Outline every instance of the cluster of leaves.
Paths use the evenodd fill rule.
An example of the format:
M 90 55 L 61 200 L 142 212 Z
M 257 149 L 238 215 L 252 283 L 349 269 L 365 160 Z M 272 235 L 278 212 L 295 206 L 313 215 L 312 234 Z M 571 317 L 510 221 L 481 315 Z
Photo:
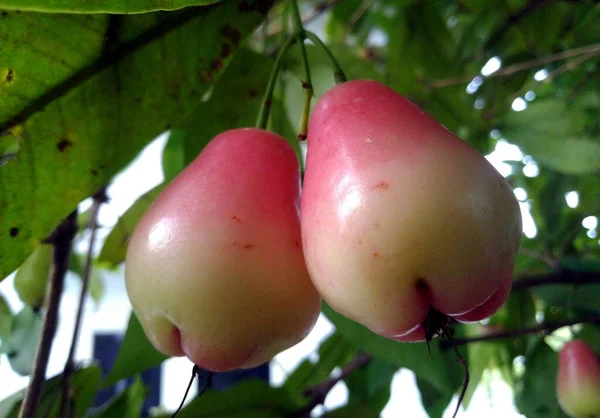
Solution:
M 0 277 L 4 278 L 38 252 L 53 228 L 83 200 L 105 186 L 157 135 L 167 130 L 170 136 L 162 158 L 165 183 L 143 195 L 122 217 L 106 239 L 95 263 L 113 269 L 124 262 L 127 240 L 139 218 L 170 180 L 194 159 L 210 139 L 223 130 L 253 125 L 272 65 L 272 52 L 281 42 L 278 25 L 283 8 L 273 1 L 245 0 L 202 1 L 192 0 L 129 2 L 118 0 L 78 1 L 0 0 L 0 199 Z M 350 79 L 367 78 L 380 80 L 411 99 L 484 154 L 491 152 L 500 139 L 518 145 L 525 155 L 511 162 L 510 183 L 524 190 L 523 205 L 529 209 L 538 232 L 534 238 L 524 238 L 515 268 L 515 279 L 579 271 L 600 276 L 600 246 L 595 234 L 582 226 L 583 218 L 600 215 L 600 144 L 599 5 L 593 1 L 464 0 L 459 2 L 404 0 L 330 0 L 324 3 L 302 2 L 306 11 L 326 16 L 326 41 Z M 430 354 L 423 344 L 399 344 L 379 337 L 324 305 L 323 312 L 337 329 L 319 348 L 319 361 L 304 360 L 279 389 L 251 380 L 224 392 L 208 392 L 185 407 L 180 416 L 288 416 L 310 404 L 310 389 L 352 360 L 358 352 L 368 352 L 375 360 L 344 379 L 349 391 L 349 404 L 326 416 L 378 416 L 390 397 L 391 376 L 401 367 L 415 372 L 424 407 L 432 418 L 440 417 L 461 386 L 462 372 L 452 352 L 433 342 Z M 460 346 L 460 351 L 470 364 L 471 383 L 465 399 L 466 406 L 487 372 L 496 370 L 515 391 L 516 406 L 527 418 L 564 417 L 555 400 L 558 337 L 535 334 Z M 516 330 L 550 321 L 600 313 L 600 284 L 575 285 L 555 284 L 514 290 L 506 305 L 485 325 L 456 325 L 455 336 L 467 338 L 501 330 Z M 84 416 L 96 390 L 137 374 L 166 360 L 149 345 L 136 318 L 132 315 L 117 362 L 103 381 L 96 366 L 81 367 L 72 378 L 77 416 Z M 12 367 L 26 375 L 33 358 L 31 349 L 39 335 L 40 309 L 28 307 L 15 316 L 0 296 L 0 340 Z M 299 52 L 293 48 L 285 59 L 273 102 L 269 128 L 289 140 L 302 157 L 294 134 L 301 105 Z M 140 380 L 94 416 L 139 416 L 145 390 Z M 327 59 L 309 45 L 308 52 L 316 98 L 335 84 Z M 56 416 L 60 377 L 46 381 L 39 416 Z M 600 352 L 600 328 L 590 324 L 570 330 Z M 17 416 L 22 391 L 0 403 L 0 416 Z M 492 74 L 480 71 L 493 56 L 501 59 L 502 67 Z M 564 195 L 577 191 L 579 206 L 569 208 Z M 510 105 L 520 97 L 528 108 L 516 113 Z M 80 270 L 81 261 L 73 256 L 71 270 Z M 267 17 L 269 23 L 262 31 L 253 32 Z M 61 15 L 41 12 L 77 12 Z M 533 176 L 527 166 L 539 168 Z

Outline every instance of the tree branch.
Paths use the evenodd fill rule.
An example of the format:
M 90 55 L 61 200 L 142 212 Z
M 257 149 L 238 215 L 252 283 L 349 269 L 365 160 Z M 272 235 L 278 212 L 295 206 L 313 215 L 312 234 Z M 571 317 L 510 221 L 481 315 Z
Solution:
M 93 261 L 93 251 L 96 238 L 98 219 L 99 207 L 108 200 L 104 188 L 93 196 L 93 201 L 88 222 L 88 227 L 91 232 L 90 234 L 89 245 L 81 279 L 82 279 L 82 286 L 79 297 L 78 306 L 70 349 L 63 373 L 62 380 L 62 393 L 60 411 L 59 417 L 68 417 L 72 398 L 71 389 L 71 381 L 72 375 L 75 369 L 74 358 L 79 336 L 83 314 L 84 306 L 91 274 L 91 268 Z
M 537 67 L 546 64 L 582 55 L 587 55 L 586 60 L 600 53 L 600 43 L 593 44 L 563 51 L 558 53 L 510 65 L 495 72 L 484 78 L 492 78 L 509 76 L 521 71 Z M 453 86 L 459 84 L 467 84 L 480 74 L 477 74 L 469 76 L 459 76 L 436 80 L 429 82 L 427 86 L 432 89 L 443 88 Z
M 454 343 L 456 346 L 480 342 L 512 338 L 540 332 L 542 337 L 550 334 L 556 330 L 563 327 L 586 323 L 591 323 L 600 325 L 600 315 L 590 315 L 570 319 L 562 321 L 542 323 L 535 326 L 512 330 L 500 331 L 476 337 L 468 338 L 458 338 L 454 339 Z M 444 350 L 453 347 L 448 341 L 440 340 L 440 345 Z
M 42 391 L 49 357 L 57 325 L 58 311 L 66 273 L 68 269 L 70 252 L 73 239 L 77 232 L 77 212 L 75 211 L 68 216 L 54 231 L 47 241 L 54 245 L 53 260 L 49 282 L 49 290 L 46 302 L 46 312 L 44 317 L 40 341 L 38 347 L 29 385 L 19 413 L 19 418 L 26 418 L 35 417 Z
M 512 290 L 521 290 L 539 286 L 562 284 L 567 285 L 579 285 L 600 283 L 600 272 L 579 272 L 567 270 L 563 270 L 552 274 L 541 275 L 525 276 L 514 281 L 513 280 Z
M 365 353 L 361 353 L 343 367 L 339 375 L 328 379 L 316 385 L 305 390 L 303 395 L 310 397 L 309 403 L 304 407 L 298 411 L 288 416 L 288 418 L 309 418 L 312 410 L 318 405 L 323 404 L 328 394 L 337 383 L 343 380 L 357 370 L 369 364 L 374 358 L 370 355 Z

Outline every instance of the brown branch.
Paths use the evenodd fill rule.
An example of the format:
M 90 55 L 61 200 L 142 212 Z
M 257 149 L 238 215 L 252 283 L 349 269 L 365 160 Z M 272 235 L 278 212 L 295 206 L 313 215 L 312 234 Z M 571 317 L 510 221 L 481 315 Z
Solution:
M 542 323 L 535 326 L 518 329 L 501 331 L 470 338 L 458 338 L 454 339 L 454 344 L 457 346 L 466 344 L 512 338 L 536 333 L 540 333 L 542 337 L 546 336 L 558 329 L 563 327 L 586 323 L 591 323 L 600 325 L 600 315 L 588 315 L 561 321 Z M 443 349 L 447 349 L 452 347 L 448 341 L 442 340 L 441 339 L 440 344 Z
M 541 275 L 525 276 L 514 281 L 513 280 L 512 291 L 547 285 L 555 285 L 559 284 L 570 285 L 600 284 L 600 272 L 578 272 L 567 270 L 563 270 L 552 274 Z
M 82 287 L 80 292 L 73 334 L 70 349 L 63 373 L 62 380 L 62 392 L 59 417 L 68 417 L 70 407 L 72 404 L 71 381 L 72 375 L 75 370 L 74 358 L 79 336 L 84 306 L 91 274 L 91 267 L 93 263 L 93 251 L 96 238 L 99 210 L 101 205 L 107 201 L 107 197 L 104 189 L 93 196 L 93 201 L 88 222 L 88 227 L 91 232 L 90 234 L 89 245 L 81 279 L 82 283 Z
M 323 404 L 328 394 L 336 384 L 346 378 L 357 370 L 369 364 L 374 358 L 370 355 L 365 353 L 361 353 L 343 367 L 339 375 L 327 379 L 305 390 L 304 395 L 311 398 L 310 399 L 309 403 L 303 408 L 288 416 L 288 418 L 309 418 L 312 410 L 318 405 Z
M 600 53 L 600 43 L 593 44 L 563 51 L 558 53 L 510 65 L 491 74 L 485 77 L 488 78 L 503 77 L 512 75 L 518 72 L 536 67 L 542 65 L 582 55 L 586 55 L 588 59 Z M 432 89 L 443 88 L 453 86 L 459 84 L 465 84 L 470 82 L 476 77 L 480 75 L 478 74 L 468 76 L 461 76 L 431 81 L 427 86 Z
M 70 252 L 73 239 L 77 232 L 77 212 L 75 211 L 68 216 L 54 231 L 47 241 L 54 246 L 52 266 L 49 281 L 49 290 L 46 302 L 46 312 L 44 316 L 40 341 L 38 347 L 29 385 L 19 413 L 19 418 L 28 418 L 37 416 L 37 410 L 43 387 L 47 366 L 52 344 L 57 326 L 60 300 L 64 285 L 64 279 L 68 269 Z

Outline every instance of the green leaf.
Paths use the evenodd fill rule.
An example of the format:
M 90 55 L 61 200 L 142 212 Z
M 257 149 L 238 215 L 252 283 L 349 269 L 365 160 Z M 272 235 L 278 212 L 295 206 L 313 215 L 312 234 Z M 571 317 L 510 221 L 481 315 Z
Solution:
M 515 402 L 520 412 L 528 418 L 566 418 L 566 416 L 561 410 L 556 399 L 556 378 L 558 367 L 558 360 L 557 353 L 541 340 L 538 341 L 534 348 L 527 354 L 526 358 L 525 373 L 517 383 L 515 389 Z
M 357 350 L 355 345 L 350 342 L 338 333 L 334 333 L 321 343 L 318 351 L 319 359 L 314 363 L 309 359 L 304 360 L 287 378 L 283 387 L 288 390 L 291 394 L 301 394 L 307 388 L 316 384 L 329 377 L 335 367 L 342 366 L 352 358 Z
M 164 189 L 165 184 L 160 184 L 144 194 L 121 216 L 107 237 L 104 243 L 101 251 L 96 261 L 109 267 L 115 267 L 125 261 L 128 243 L 130 237 L 133 232 L 135 227 L 144 214 Z
M 132 376 L 158 365 L 169 357 L 157 351 L 148 340 L 144 331 L 139 321 L 133 312 L 132 313 L 129 320 L 127 329 L 116 359 L 110 371 L 102 383 L 104 387 L 108 387 L 127 377 Z
M 349 376 L 345 380 L 349 393 L 348 406 L 356 408 L 367 408 L 378 416 L 388 403 L 391 393 L 391 383 L 395 373 L 398 368 L 384 361 L 377 359 L 373 359 L 367 366 L 355 371 Z
M 33 252 L 22 265 L 16 273 L 14 281 L 14 287 L 18 294 L 20 299 L 26 304 L 33 307 L 38 307 L 42 305 L 45 298 L 47 285 L 50 273 L 53 255 L 53 246 L 50 244 L 42 244 L 35 248 Z
M 328 412 L 323 415 L 324 418 L 354 418 L 358 417 L 363 418 L 379 418 L 379 414 L 373 411 L 367 406 L 347 405 Z
M 595 352 L 600 352 L 600 326 L 589 324 L 583 324 L 580 329 L 577 333 L 575 338 L 585 340 Z
M 3 294 L 0 292 L 0 341 L 4 342 L 8 339 L 11 332 L 13 321 L 13 314 L 11 309 Z
M 184 169 L 186 164 L 185 159 L 185 152 L 184 145 L 187 134 L 185 130 L 174 127 L 171 131 L 162 155 L 162 164 L 164 179 L 164 183 L 168 184 Z
M 302 404 L 295 402 L 285 389 L 279 388 L 272 388 L 266 382 L 255 379 L 248 379 L 225 391 L 216 391 L 208 390 L 201 396 L 194 399 L 176 415 L 180 418 L 283 418 L 291 416 L 291 413 L 301 408 Z M 172 414 L 163 414 L 156 418 L 168 418 Z
M 465 393 L 463 400 L 463 407 L 467 409 L 474 393 L 478 386 L 483 376 L 485 370 L 492 367 L 494 361 L 498 356 L 498 351 L 505 348 L 500 344 L 485 342 L 470 344 L 468 352 L 469 385 Z M 484 334 L 491 328 L 478 324 L 470 324 L 465 326 L 468 337 L 476 337 Z
M 141 416 L 144 401 L 146 393 L 146 389 L 142 380 L 138 374 L 131 385 L 124 391 L 113 399 L 104 407 L 91 417 L 98 418 L 111 418 L 115 417 L 126 418 L 137 418 Z
M 41 333 L 42 323 L 42 316 L 40 312 L 35 312 L 30 306 L 25 306 L 14 318 L 10 335 L 2 345 L 3 351 L 5 351 L 12 369 L 21 376 L 26 376 L 30 374 L 35 357 L 37 348 Z
M 503 306 L 495 315 L 490 318 L 490 324 L 492 327 L 497 326 L 501 330 L 513 330 L 520 329 L 537 325 L 536 318 L 536 310 L 533 297 L 532 292 L 528 290 L 521 290 L 511 293 Z M 525 354 L 530 344 L 536 340 L 535 335 L 526 335 L 519 337 L 515 337 L 499 343 L 500 345 L 504 345 L 510 354 L 511 358 Z
M 323 311 L 329 320 L 333 322 L 339 332 L 352 343 L 371 354 L 375 357 L 393 364 L 397 367 L 406 367 L 412 370 L 418 377 L 426 380 L 442 393 L 447 394 L 453 394 L 461 384 L 463 374 L 462 369 L 456 359 L 453 350 L 441 350 L 436 340 L 431 343 L 431 357 L 425 343 L 400 343 L 376 335 L 363 326 L 334 311 L 328 305 L 324 304 Z
M 198 105 L 186 118 L 176 125 L 175 134 L 183 139 L 183 144 L 186 165 L 195 159 L 209 141 L 223 131 L 235 128 L 250 127 L 254 126 L 263 93 L 267 83 L 271 66 L 270 60 L 258 54 L 246 49 L 242 49 L 236 55 L 220 81 L 216 83 L 210 99 Z
M 440 392 L 439 390 L 428 381 L 417 377 L 417 385 L 421 394 L 421 401 L 424 408 L 427 412 L 430 418 L 442 418 L 444 412 L 453 397 L 453 394 Z
M 73 403 L 74 407 L 73 416 L 76 418 L 81 418 L 86 417 L 96 395 L 100 381 L 101 371 L 97 366 L 90 366 L 75 370 L 71 379 L 71 392 L 73 396 Z M 60 406 L 63 386 L 62 382 L 62 373 L 44 382 L 41 397 L 38 407 L 37 418 L 59 418 Z M 0 402 L 0 418 L 18 418 L 20 406 L 25 393 L 25 388 L 8 397 Z
M 16 160 L 0 168 L 0 277 L 4 277 L 17 268 L 31 252 L 37 242 L 47 237 L 59 222 L 75 209 L 78 203 L 107 184 L 114 175 L 128 164 L 148 142 L 177 122 L 194 108 L 227 65 L 240 43 L 262 20 L 271 0 L 254 3 L 226 0 L 211 6 L 185 9 L 171 13 L 149 13 L 123 16 L 93 15 L 64 15 L 6 12 L 1 14 L 0 35 L 2 46 L 3 66 L 10 65 L 10 84 L 1 76 L 7 67 L 0 68 L 0 132 L 18 123 L 23 145 Z M 68 90 L 79 79 L 69 78 L 75 75 L 80 78 L 91 77 L 74 89 Z M 113 64 L 95 74 L 92 70 L 104 67 L 100 64 Z M 105 39 L 108 30 L 108 44 Z
M 79 0 L 55 0 L 51 1 L 41 0 L 0 0 L 0 9 L 57 13 L 134 13 L 147 12 L 161 10 L 173 10 L 196 5 L 208 5 L 217 2 L 221 0 L 154 0 L 134 1 L 134 2 L 118 0 L 97 0 L 93 1 Z
M 556 99 L 548 100 L 537 100 L 529 104 L 526 110 L 519 112 L 510 112 L 506 118 L 502 131 L 508 140 L 520 146 L 524 152 L 531 155 L 536 161 L 553 169 L 566 174 L 577 175 L 593 172 L 600 169 L 600 138 L 592 138 L 586 134 L 586 118 L 584 110 L 576 106 L 570 106 L 563 100 Z

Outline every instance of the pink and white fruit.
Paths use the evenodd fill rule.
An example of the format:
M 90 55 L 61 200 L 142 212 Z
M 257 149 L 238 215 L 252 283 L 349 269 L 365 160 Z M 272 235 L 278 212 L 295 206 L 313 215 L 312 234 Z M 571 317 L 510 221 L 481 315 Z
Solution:
M 139 222 L 130 241 L 126 262 L 126 286 L 134 309 L 150 341 L 159 351 L 172 356 L 185 355 L 197 365 L 215 371 L 254 367 L 302 340 L 312 328 L 320 312 L 320 299 L 307 273 L 302 252 L 299 219 L 299 166 L 294 152 L 284 139 L 270 132 L 251 128 L 227 131 L 215 137 L 192 163 L 168 186 Z
M 344 83 L 332 88 L 318 102 L 309 122 L 307 162 L 301 205 L 303 245 L 309 273 L 321 295 L 336 310 L 388 338 L 406 341 L 423 340 L 425 336 L 422 325 L 431 309 L 463 321 L 475 321 L 490 316 L 503 304 L 510 291 L 513 265 L 522 232 L 520 210 L 510 186 L 484 157 L 396 92 L 376 82 L 361 80 Z
M 559 365 L 557 377 L 557 398 L 561 407 L 566 414 L 574 418 L 585 418 L 600 417 L 600 360 L 584 340 L 574 340 L 569 342 L 564 346 L 559 355 Z

